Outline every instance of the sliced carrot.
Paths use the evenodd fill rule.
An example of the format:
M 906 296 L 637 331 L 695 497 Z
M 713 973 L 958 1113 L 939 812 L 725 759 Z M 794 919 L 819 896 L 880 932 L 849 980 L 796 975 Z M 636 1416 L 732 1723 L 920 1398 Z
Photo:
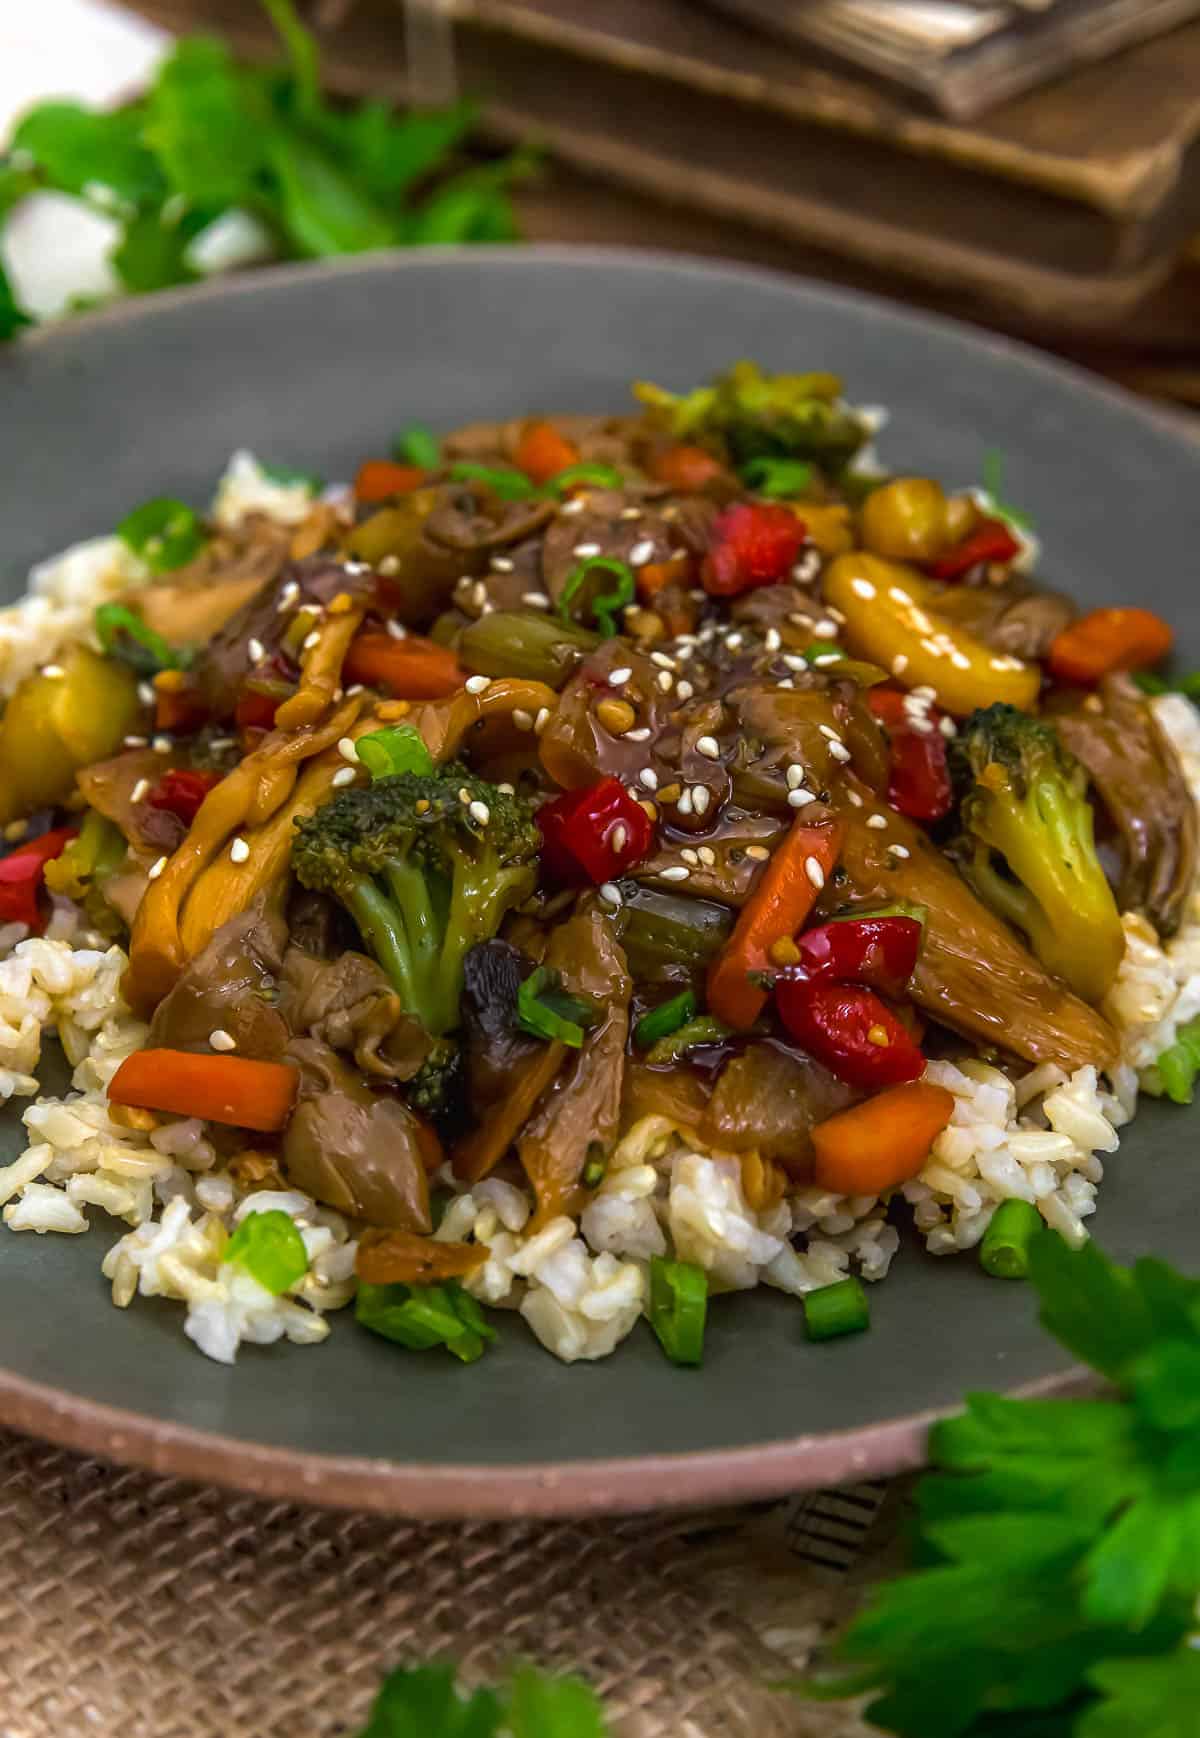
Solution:
M 291 1066 L 225 1054 L 190 1053 L 171 1049 L 151 1049 L 134 1052 L 120 1066 L 107 1089 L 110 1103 L 196 1117 L 264 1132 L 280 1130 L 288 1119 L 298 1088 L 299 1072 Z
M 670 585 L 687 585 L 691 564 L 690 554 L 681 551 L 665 561 L 645 564 L 636 570 L 637 589 L 642 602 L 651 603 L 658 593 Z
M 389 499 L 396 495 L 408 493 L 419 487 L 426 481 L 428 474 L 424 468 L 400 463 L 390 460 L 366 460 L 360 467 L 355 478 L 354 491 L 357 500 L 366 503 L 378 503 Z
M 679 444 L 662 449 L 653 455 L 648 466 L 649 474 L 656 480 L 680 492 L 697 492 L 718 479 L 728 477 L 729 473 L 725 465 L 702 447 L 684 444 Z
M 580 450 L 548 421 L 538 420 L 526 424 L 521 434 L 514 456 L 515 465 L 536 484 L 544 484 L 560 472 L 580 462 Z
M 837 863 L 844 833 L 843 821 L 833 815 L 814 823 L 798 818 L 763 870 L 749 901 L 743 908 L 730 939 L 709 970 L 707 997 L 710 1012 L 735 1030 L 750 1027 L 761 1012 L 767 993 L 749 974 L 770 972 L 769 950 L 776 941 L 796 935 Z
M 467 676 L 453 651 L 423 637 L 412 635 L 397 640 L 387 633 L 367 632 L 359 634 L 351 644 L 343 666 L 344 682 L 382 688 L 394 697 L 406 699 L 436 699 L 452 694 L 463 684 Z
M 1093 686 L 1104 676 L 1114 671 L 1147 669 L 1161 661 L 1171 649 L 1174 637 L 1172 628 L 1154 612 L 1138 607 L 1096 609 L 1075 621 L 1053 638 L 1046 658 L 1051 673 L 1058 681 L 1079 686 Z
M 815 1126 L 812 1132 L 815 1161 L 814 1181 L 818 1187 L 841 1194 L 871 1196 L 895 1187 L 915 1176 L 922 1168 L 935 1138 L 949 1124 L 955 1101 L 950 1091 L 922 1079 L 889 1089 Z

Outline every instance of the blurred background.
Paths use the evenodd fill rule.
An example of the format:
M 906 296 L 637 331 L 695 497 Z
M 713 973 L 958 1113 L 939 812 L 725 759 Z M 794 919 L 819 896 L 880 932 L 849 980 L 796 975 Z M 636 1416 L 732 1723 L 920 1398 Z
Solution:
M 746 260 L 873 290 L 1029 339 L 1147 394 L 1200 409 L 1200 0 L 294 0 L 39 0 L 0 19 L 0 334 L 119 295 L 299 257 L 439 241 L 557 240 L 624 243 Z

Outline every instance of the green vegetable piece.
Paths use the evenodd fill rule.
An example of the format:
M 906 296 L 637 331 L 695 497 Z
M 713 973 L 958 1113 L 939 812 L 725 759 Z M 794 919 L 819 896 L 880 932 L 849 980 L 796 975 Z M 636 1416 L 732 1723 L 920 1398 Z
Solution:
M 249 1213 L 233 1233 L 224 1250 L 223 1261 L 239 1263 L 265 1290 L 279 1296 L 298 1283 L 308 1271 L 308 1256 L 300 1233 L 289 1214 L 280 1210 Z
M 580 484 L 588 484 L 601 488 L 618 490 L 624 487 L 624 479 L 620 471 L 610 465 L 593 462 L 581 462 L 569 466 L 553 476 L 544 486 L 545 492 L 563 495 L 570 487 Z
M 635 595 L 634 573 L 627 563 L 615 558 L 592 556 L 581 560 L 568 576 L 558 603 L 559 614 L 565 622 L 572 620 L 571 605 L 592 574 L 612 574 L 617 582 L 615 589 L 602 595 L 592 594 L 587 604 L 597 629 L 606 637 L 613 637 L 618 631 L 613 612 L 631 603 Z
M 402 431 L 391 444 L 391 456 L 398 461 L 431 470 L 439 469 L 441 462 L 441 445 L 436 436 L 425 425 L 413 424 Z
M 607 1738 L 607 1729 L 599 1702 L 591 1689 L 579 1679 L 549 1676 L 530 1668 L 521 1668 L 513 1675 L 506 1721 L 513 1738 Z
M 1132 679 L 1137 687 L 1143 692 L 1151 696 L 1160 696 L 1171 691 L 1171 684 L 1167 679 L 1153 671 L 1140 671 L 1132 673 Z
M 311 115 L 320 106 L 320 70 L 318 45 L 315 36 L 301 23 L 292 0 L 262 0 L 286 52 L 295 106 L 301 114 Z
M 0 264 L 0 342 L 8 341 L 33 323 L 30 317 L 21 309 L 16 300 L 9 279 Z
M 204 539 L 200 521 L 195 512 L 183 502 L 170 498 L 154 498 L 135 509 L 116 526 L 117 535 L 156 573 L 172 571 L 194 558 L 203 547 Z
M 1075 1738 L 1182 1738 L 1194 1738 L 1200 1699 L 1200 1650 L 1186 1642 L 1159 1658 L 1111 1660 L 1091 1668 L 1088 1681 L 1101 1693 L 1102 1700 L 1082 1712 L 1074 1728 Z
M 162 171 L 142 137 L 146 116 L 142 104 L 109 111 L 90 110 L 73 102 L 53 101 L 37 104 L 22 117 L 11 138 L 10 150 L 32 160 L 45 185 L 105 207 L 125 207 L 131 211 L 157 205 L 166 191 Z
M 833 922 L 853 922 L 895 916 L 907 917 L 919 922 L 924 929 L 927 922 L 928 913 L 925 905 L 905 900 L 898 900 L 880 906 L 872 907 L 859 907 L 846 912 L 839 913 L 826 921 Z
M 238 68 L 228 47 L 212 36 L 184 37 L 160 66 L 148 99 L 144 134 L 173 193 L 194 206 L 205 208 L 211 216 L 232 206 L 255 206 L 261 201 L 272 117 L 265 97 L 251 79 Z
M 585 1029 L 595 1022 L 595 1012 L 588 1002 L 563 990 L 558 975 L 547 968 L 539 966 L 519 985 L 517 1005 L 519 1027 L 533 1035 L 549 1040 L 558 1039 L 574 1048 L 581 1048 Z
M 863 1286 L 857 1278 L 851 1277 L 806 1293 L 803 1298 L 806 1334 L 811 1341 L 822 1341 L 866 1330 L 870 1324 L 869 1303 Z
M 990 449 L 985 453 L 981 470 L 984 490 L 988 497 L 991 513 L 1019 531 L 1031 531 L 1034 523 L 1031 517 L 1008 504 L 1002 498 L 1005 459 L 1002 452 L 997 449 Z
M 603 1180 L 608 1171 L 608 1155 L 600 1142 L 590 1142 L 587 1150 L 588 1154 L 581 1177 L 581 1182 L 585 1188 L 596 1189 Z
M 406 238 L 413 245 L 438 245 L 512 241 L 519 232 L 509 191 L 515 181 L 526 178 L 533 171 L 534 159 L 529 152 L 518 152 L 498 162 L 462 172 L 441 184 L 410 217 Z
M 313 259 L 354 253 L 396 245 L 402 238 L 399 223 L 382 210 L 328 154 L 297 130 L 279 126 L 271 134 L 268 147 L 269 161 L 277 192 L 277 217 L 296 253 Z
M 363 1327 L 410 1350 L 420 1351 L 443 1347 L 464 1363 L 472 1363 L 482 1356 L 487 1342 L 497 1337 L 476 1302 L 453 1280 L 442 1285 L 423 1287 L 359 1283 L 356 1301 L 356 1318 Z
M 190 652 L 174 649 L 133 610 L 118 603 L 105 603 L 97 607 L 93 619 L 95 633 L 105 654 L 129 665 L 141 676 L 150 677 L 162 670 L 187 668 L 191 661 Z
M 701 1015 L 687 1021 L 668 1035 L 657 1040 L 647 1052 L 646 1059 L 653 1066 L 665 1066 L 674 1062 L 689 1049 L 699 1046 L 718 1043 L 730 1035 L 730 1029 L 712 1015 Z
M 1030 1241 L 1042 1229 L 1043 1223 L 1040 1213 L 1032 1203 L 1017 1199 L 1003 1201 L 994 1214 L 980 1246 L 980 1262 L 985 1271 L 994 1277 L 1009 1279 L 1026 1279 L 1029 1273 L 1028 1250 Z
M 337 149 L 346 165 L 374 197 L 389 204 L 407 192 L 418 181 L 444 165 L 446 157 L 469 136 L 478 118 L 477 105 L 465 101 L 443 109 L 413 111 L 400 115 L 386 102 L 369 102 L 350 112 L 326 111 L 322 118 L 322 132 Z
M 125 290 L 134 293 L 148 292 L 178 284 L 194 281 L 196 275 L 189 266 L 185 258 L 188 236 L 181 227 L 164 224 L 158 212 L 138 213 L 126 224 L 123 235 L 110 257 Z
M 634 1041 L 639 1047 L 648 1048 L 676 1031 L 694 1017 L 697 1007 L 696 993 L 689 989 L 660 1004 L 640 1017 L 634 1028 Z
M 816 461 L 830 471 L 839 471 L 869 439 L 870 429 L 864 418 L 841 401 L 841 379 L 828 373 L 765 375 L 756 363 L 743 360 L 709 385 L 679 396 L 647 383 L 636 383 L 634 393 L 647 406 L 652 423 L 676 439 L 688 441 L 711 436 L 722 438 L 739 467 L 760 456 Z
M 517 611 L 493 610 L 483 615 L 462 630 L 458 640 L 459 660 L 471 671 L 492 676 L 511 676 L 543 681 L 560 690 L 585 656 L 601 643 L 600 635 L 542 611 L 530 609 Z
M 418 730 L 410 724 L 403 723 L 360 736 L 356 743 L 358 758 L 375 779 L 403 773 L 427 775 L 434 771 L 434 762 Z
M 1158 1056 L 1155 1065 L 1163 1093 L 1175 1103 L 1183 1105 L 1192 1103 L 1195 1078 L 1200 1068 L 1200 1015 L 1177 1030 L 1176 1043 Z
M 774 499 L 798 495 L 808 487 L 813 477 L 813 466 L 802 460 L 781 457 L 761 456 L 748 462 L 743 468 L 741 475 L 746 484 L 762 496 Z
M 478 1689 L 466 1697 L 459 1692 L 453 1666 L 432 1665 L 397 1669 L 388 1675 L 375 1701 L 368 1721 L 358 1738 L 499 1738 L 505 1711 L 502 1701 L 492 1690 Z
M 675 1364 L 697 1367 L 702 1361 L 707 1307 L 708 1283 L 704 1270 L 695 1264 L 652 1256 L 650 1266 L 650 1323 L 667 1357 Z
M 481 483 L 488 487 L 502 500 L 517 500 L 530 498 L 536 494 L 535 486 L 525 474 L 514 468 L 491 467 L 472 461 L 459 461 L 450 468 L 450 478 L 455 481 Z

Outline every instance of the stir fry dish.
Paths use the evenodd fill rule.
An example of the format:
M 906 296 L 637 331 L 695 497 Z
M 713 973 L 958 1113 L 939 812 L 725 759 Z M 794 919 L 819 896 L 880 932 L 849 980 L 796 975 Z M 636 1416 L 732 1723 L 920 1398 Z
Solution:
M 140 1295 L 181 1301 L 187 1335 L 209 1356 L 232 1362 L 241 1342 L 320 1342 L 341 1305 L 384 1340 L 473 1363 L 518 1312 L 541 1344 L 567 1361 L 605 1356 L 645 1318 L 669 1361 L 700 1364 L 710 1298 L 764 1283 L 794 1297 L 798 1335 L 827 1340 L 868 1326 L 868 1292 L 908 1238 L 1016 1278 L 1043 1220 L 1077 1243 L 1140 1089 L 1188 1103 L 1200 1057 L 1200 910 L 1196 896 L 1200 723 L 1187 695 L 1160 674 L 1172 630 L 1143 607 L 1085 611 L 1034 576 L 1039 546 L 996 478 L 959 488 L 881 469 L 870 445 L 881 414 L 854 409 L 829 373 L 770 375 L 743 363 L 682 395 L 643 382 L 632 415 L 525 417 L 441 435 L 413 425 L 341 486 L 235 454 L 208 513 L 158 498 L 33 573 L 27 598 L 0 615 L 0 1098 L 26 1098 L 27 1149 L 0 1173 L 2 1217 L 13 1232 L 81 1232 L 95 1211 L 125 1223 L 103 1264 L 119 1307 Z M 42 1033 L 56 1034 L 73 1074 L 66 1095 L 36 1097 Z

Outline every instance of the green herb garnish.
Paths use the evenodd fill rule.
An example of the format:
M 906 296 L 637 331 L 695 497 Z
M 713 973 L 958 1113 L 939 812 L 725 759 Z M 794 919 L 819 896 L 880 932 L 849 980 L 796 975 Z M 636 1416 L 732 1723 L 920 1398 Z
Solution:
M 118 603 L 105 603 L 97 607 L 93 619 L 94 630 L 104 654 L 126 664 L 142 677 L 149 678 L 163 670 L 188 668 L 193 659 L 190 650 L 173 648 L 132 609 Z
M 1200 1015 L 1177 1029 L 1175 1042 L 1158 1056 L 1154 1065 L 1163 1094 L 1176 1104 L 1185 1105 L 1192 1103 L 1194 1083 L 1200 1067 Z
M 679 1029 L 695 1015 L 697 1008 L 697 997 L 689 988 L 641 1016 L 634 1027 L 634 1041 L 640 1048 L 647 1048 Z
M 564 621 L 572 621 L 571 605 L 592 574 L 611 574 L 616 580 L 616 587 L 610 592 L 591 596 L 587 602 L 595 627 L 608 638 L 618 633 L 614 612 L 632 603 L 635 593 L 634 573 L 627 563 L 615 558 L 592 556 L 580 561 L 568 576 L 558 603 L 558 611 Z
M 653 1256 L 650 1265 L 650 1296 L 649 1319 L 656 1336 L 670 1361 L 680 1365 L 695 1366 L 702 1363 L 708 1294 L 707 1277 L 703 1269 L 695 1264 Z
M 375 1285 L 360 1280 L 356 1298 L 356 1319 L 363 1327 L 410 1350 L 422 1351 L 443 1347 L 464 1363 L 472 1363 L 482 1356 L 487 1342 L 496 1339 L 495 1330 L 490 1326 L 476 1300 L 454 1280 L 437 1286 L 411 1287 L 400 1284 Z
M 749 461 L 742 469 L 741 475 L 744 482 L 757 493 L 768 498 L 785 498 L 802 493 L 812 481 L 814 467 L 806 461 L 782 457 L 762 456 Z
M 368 1722 L 357 1738 L 607 1738 L 608 1731 L 598 1699 L 586 1684 L 577 1678 L 551 1676 L 529 1668 L 520 1668 L 500 1691 L 488 1689 L 469 1691 L 457 1684 L 453 1666 L 429 1665 L 392 1672 L 384 1682 Z
M 425 425 L 412 425 L 400 432 L 392 443 L 390 451 L 394 460 L 434 471 L 441 465 L 441 446 L 436 436 Z
M 719 1043 L 730 1034 L 730 1029 L 714 1016 L 705 1014 L 691 1018 L 669 1034 L 657 1040 L 647 1052 L 646 1060 L 652 1065 L 665 1066 L 675 1061 L 689 1049 L 697 1046 Z
M 403 723 L 360 736 L 356 741 L 357 756 L 374 779 L 405 773 L 427 775 L 433 773 L 434 761 L 418 730 L 410 724 Z
M 300 1233 L 289 1214 L 280 1210 L 249 1213 L 233 1233 L 225 1247 L 223 1261 L 238 1263 L 266 1290 L 275 1295 L 283 1294 L 303 1278 L 308 1269 L 308 1256 Z
M 518 1023 L 522 1030 L 548 1040 L 557 1039 L 574 1048 L 581 1048 L 585 1029 L 595 1022 L 595 1011 L 588 1002 L 563 990 L 558 974 L 540 965 L 520 983 L 517 1002 Z
M 462 482 L 478 482 L 491 489 L 500 499 L 513 501 L 535 497 L 537 491 L 530 479 L 521 471 L 507 467 L 493 467 L 470 461 L 461 461 L 452 466 L 449 473 L 451 480 Z
M 544 493 L 560 495 L 571 487 L 586 484 L 601 488 L 618 490 L 624 487 L 624 477 L 614 466 L 593 462 L 580 462 L 567 467 L 552 477 L 544 486 Z
M 203 530 L 198 515 L 186 503 L 170 498 L 155 498 L 144 503 L 126 516 L 116 527 L 116 534 L 157 574 L 172 571 L 193 559 L 204 546 Z

